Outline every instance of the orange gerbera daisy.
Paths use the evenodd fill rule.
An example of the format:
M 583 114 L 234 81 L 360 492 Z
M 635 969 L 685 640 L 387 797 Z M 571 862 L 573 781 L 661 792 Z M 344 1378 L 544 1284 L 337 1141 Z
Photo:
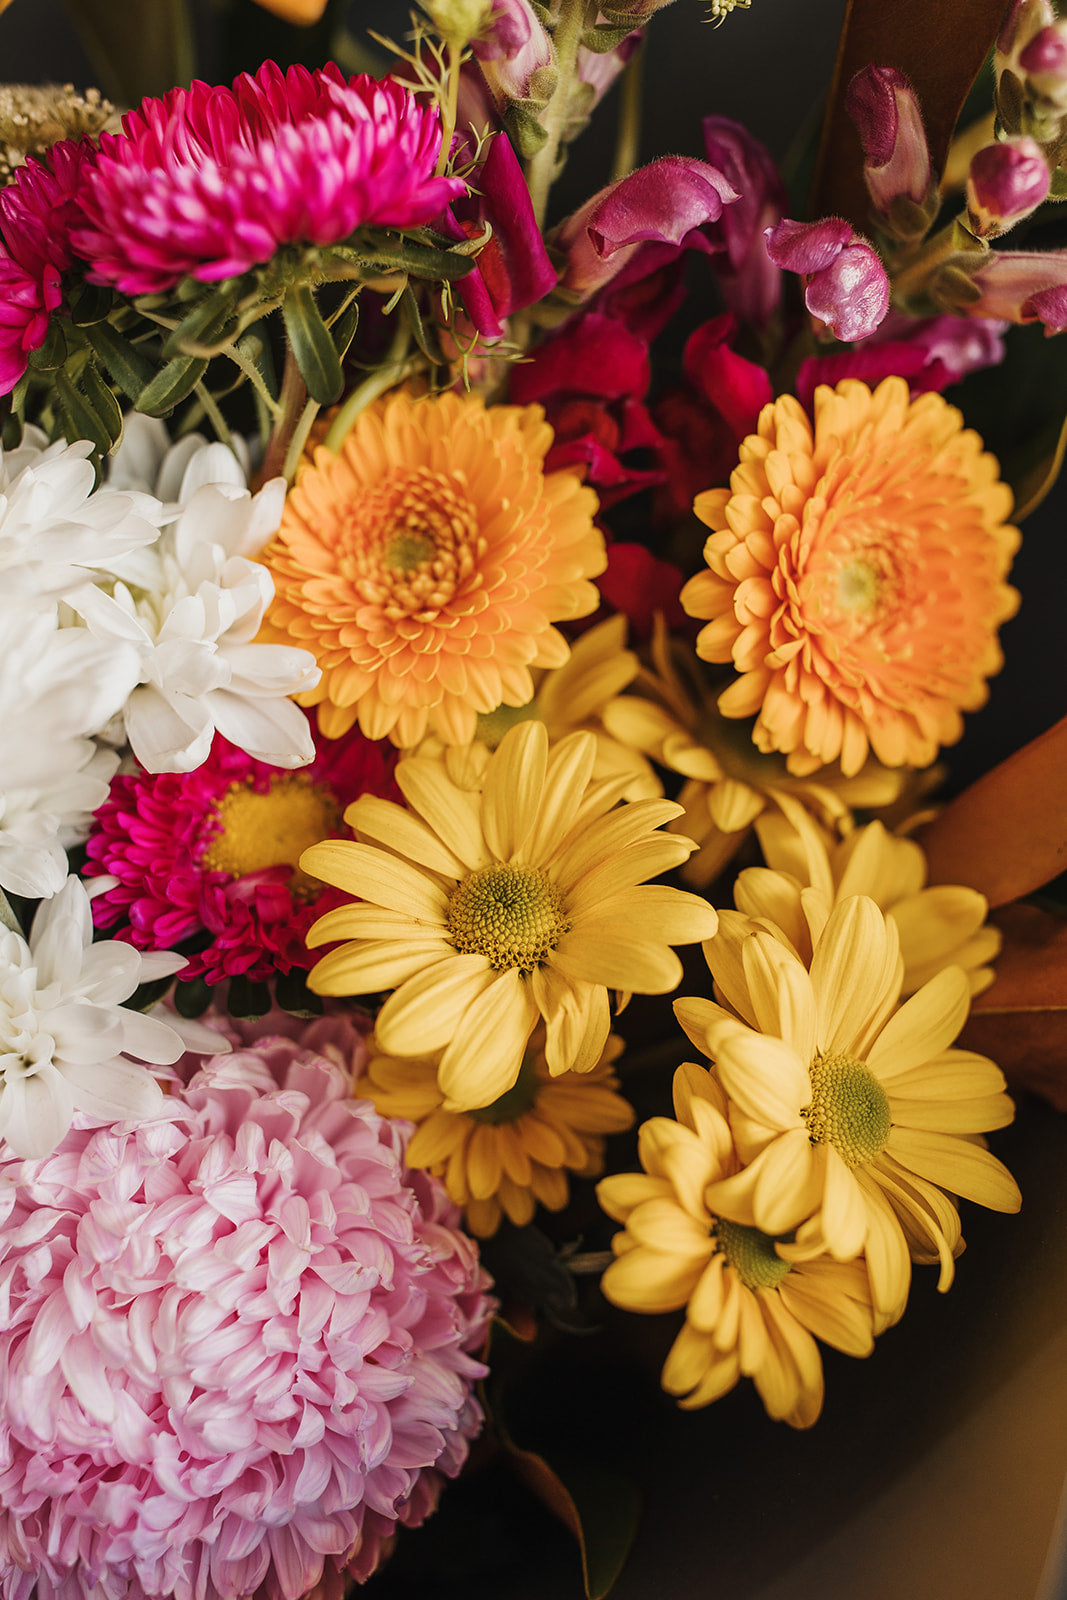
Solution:
M 546 474 L 542 464 L 554 437 L 539 407 L 485 406 L 479 398 L 454 394 L 417 398 L 401 390 L 362 413 L 337 456 L 320 447 L 288 497 L 280 529 L 261 557 L 274 576 L 276 595 L 264 628 L 269 636 L 313 651 L 323 676 L 301 703 L 319 705 L 319 727 L 328 738 L 340 737 L 358 720 L 366 736 L 410 747 L 431 730 L 449 745 L 474 739 L 477 715 L 528 703 L 535 693 L 530 667 L 559 667 L 568 657 L 567 643 L 551 623 L 590 614 L 600 599 L 591 579 L 607 564 L 603 537 L 593 522 L 597 499 L 569 470 Z
M 730 487 L 698 495 L 694 510 L 714 531 L 704 546 L 708 568 L 685 585 L 681 599 L 690 615 L 711 620 L 698 637 L 697 653 L 709 661 L 732 662 L 741 674 L 717 702 L 727 717 L 759 716 L 752 735 L 759 749 L 786 753 L 791 771 L 803 776 L 838 758 L 846 777 L 860 771 L 870 748 L 885 766 L 926 765 L 962 732 L 961 712 L 984 704 L 987 677 L 1002 665 L 995 629 L 1016 610 L 1018 596 L 1004 581 L 1020 537 L 1006 522 L 1013 500 L 976 433 L 963 429 L 961 414 L 935 393 L 911 401 L 905 380 L 891 376 L 872 391 L 856 379 L 816 390 L 813 424 L 794 397 L 785 396 L 762 410 L 758 432 L 744 440 Z

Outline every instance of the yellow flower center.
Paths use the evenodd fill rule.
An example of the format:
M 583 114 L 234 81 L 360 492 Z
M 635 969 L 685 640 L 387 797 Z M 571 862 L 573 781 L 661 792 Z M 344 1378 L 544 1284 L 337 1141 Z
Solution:
M 237 878 L 281 864 L 294 867 L 290 888 L 296 892 L 315 892 L 322 885 L 296 867 L 303 850 L 336 833 L 342 813 L 332 792 L 325 785 L 315 785 L 306 773 L 285 773 L 271 779 L 265 792 L 253 788 L 250 781 L 232 784 L 217 803 L 212 820 L 218 829 L 201 858 L 201 866 Z
M 886 1090 L 865 1064 L 847 1056 L 816 1057 L 809 1070 L 812 1087 L 812 1101 L 802 1112 L 813 1144 L 830 1143 L 850 1167 L 872 1160 L 885 1147 L 891 1130 L 891 1114 Z
M 347 535 L 337 566 L 364 602 L 381 607 L 385 616 L 393 620 L 410 615 L 423 620 L 441 610 L 464 583 L 472 578 L 487 546 L 479 531 L 477 516 L 461 474 L 447 474 L 425 467 L 397 471 L 370 487 L 350 508 Z
M 775 1240 L 755 1227 L 744 1225 L 719 1217 L 714 1220 L 714 1232 L 718 1248 L 737 1273 L 745 1287 L 751 1290 L 774 1289 L 790 1271 L 790 1263 L 781 1259 L 775 1251 Z
M 525 1052 L 518 1078 L 512 1087 L 488 1106 L 469 1110 L 465 1114 L 474 1120 L 495 1126 L 517 1120 L 531 1110 L 536 1103 L 540 1084 L 531 1053 Z
M 522 706 L 514 707 L 502 704 L 493 711 L 488 713 L 478 714 L 476 721 L 476 737 L 484 743 L 492 750 L 496 749 L 506 734 L 513 727 L 526 721 L 541 720 L 536 700 L 531 700 Z
M 869 613 L 875 609 L 881 585 L 880 575 L 872 563 L 863 559 L 857 559 L 842 566 L 838 573 L 836 593 L 837 606 L 839 610 L 853 613 L 862 612 Z
M 457 885 L 449 900 L 445 919 L 451 939 L 458 951 L 483 955 L 498 970 L 517 968 L 528 972 L 544 961 L 568 927 L 560 891 L 541 867 L 501 862 L 478 870 Z

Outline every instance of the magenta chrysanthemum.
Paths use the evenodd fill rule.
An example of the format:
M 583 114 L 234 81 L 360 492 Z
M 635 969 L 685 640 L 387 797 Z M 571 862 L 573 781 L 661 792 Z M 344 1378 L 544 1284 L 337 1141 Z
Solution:
M 88 225 L 77 237 L 93 281 L 114 285 L 129 294 L 167 290 L 188 273 L 206 282 L 224 279 L 270 261 L 280 245 L 334 246 L 365 224 L 405 230 L 432 221 L 466 186 L 458 179 L 434 176 L 442 135 L 437 107 L 422 104 L 399 82 L 362 75 L 346 80 L 335 64 L 314 72 L 295 65 L 285 73 L 269 61 L 253 76 L 242 74 L 230 89 L 200 83 L 145 102 L 123 119 L 123 135 L 102 135 L 98 161 L 84 200 Z
M 296 1042 L 280 1037 L 211 1061 L 152 1118 L 107 1128 L 78 1127 L 43 1161 L 0 1160 L 0 1460 L 0 1594 L 12 1600 L 140 1600 L 147 1596 L 192 1600 L 296 1600 L 318 1583 L 339 1600 L 342 1576 L 368 1577 L 397 1522 L 413 1526 L 432 1509 L 443 1475 L 455 1475 L 482 1420 L 471 1386 L 486 1371 L 477 1358 L 491 1309 L 486 1277 L 441 1185 L 403 1162 L 408 1127 L 379 1117 L 365 1101 L 351 1101 L 348 1074 L 316 1048 L 357 1055 L 363 1043 L 349 1023 L 325 1018 Z
M 143 950 L 176 949 L 192 938 L 207 939 L 206 947 L 192 952 L 181 979 L 203 978 L 211 985 L 240 975 L 255 983 L 311 966 L 318 955 L 307 950 L 304 936 L 314 920 L 343 897 L 298 870 L 299 856 L 308 845 L 329 837 L 349 836 L 341 821 L 345 807 L 365 793 L 399 799 L 392 776 L 396 755 L 355 732 L 340 742 L 315 737 L 316 755 L 311 765 L 292 773 L 258 762 L 217 735 L 206 763 L 190 773 L 134 774 L 114 778 L 107 801 L 98 809 L 87 845 L 87 876 L 107 875 L 115 881 L 93 898 L 94 923 Z
M 79 196 L 94 149 L 90 143 L 69 141 L 52 146 L 47 163 L 31 158 L 18 171 L 13 182 L 0 195 L 0 394 L 10 393 L 26 371 L 29 354 L 42 346 L 48 333 L 50 317 L 62 302 L 62 277 L 74 262 L 70 232 L 83 221 Z

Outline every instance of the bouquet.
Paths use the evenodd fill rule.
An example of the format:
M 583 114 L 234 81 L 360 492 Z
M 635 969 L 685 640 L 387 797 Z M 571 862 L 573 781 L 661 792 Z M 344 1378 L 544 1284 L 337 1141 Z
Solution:
M 486 1528 L 487 1470 L 506 1463 L 578 1536 L 587 1595 L 606 1595 L 622 1568 L 637 1510 L 623 1455 L 550 1399 L 626 1371 L 634 1416 L 723 1408 L 735 1429 L 810 1430 L 824 1408 L 824 1350 L 873 1361 L 922 1277 L 951 1290 L 969 1215 L 1018 1210 L 1021 1191 L 995 1148 L 1015 1109 L 1005 1081 L 1063 1108 L 1063 721 L 967 785 L 950 756 L 1000 668 L 1021 524 L 1054 485 L 1067 437 L 1067 382 L 1055 335 L 1067 327 L 1067 28 L 1046 0 L 885 9 L 853 0 L 824 113 L 784 173 L 741 121 L 705 115 L 702 153 L 639 161 L 643 58 L 665 0 L 423 0 L 397 37 L 353 34 L 325 0 L 233 1 L 219 26 L 244 70 L 200 78 L 181 4 L 170 53 L 79 3 L 104 91 L 10 87 L 0 93 L 0 921 L 0 1591 L 6 1600 L 293 1600 L 403 1583 L 410 1536 L 468 1462 L 437 1523 Z M 570 205 L 575 146 L 615 109 L 608 181 Z M 758 24 L 760 1 L 714 0 L 703 37 Z M 470 1551 L 453 1559 L 457 1594 L 482 1571 Z

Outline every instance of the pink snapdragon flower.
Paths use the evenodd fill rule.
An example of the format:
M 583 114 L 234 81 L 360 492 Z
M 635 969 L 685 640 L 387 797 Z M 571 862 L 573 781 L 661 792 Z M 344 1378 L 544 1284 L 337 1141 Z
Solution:
M 913 397 L 928 392 L 939 392 L 963 379 L 968 373 L 999 364 L 1004 358 L 1003 333 L 1009 324 L 992 319 L 981 319 L 945 314 L 921 320 L 891 311 L 874 335 L 850 349 L 809 358 L 799 366 L 794 390 L 802 405 L 810 412 L 816 387 L 824 383 L 832 388 L 846 378 L 858 378 L 873 389 L 888 375 L 905 377 Z
M 211 283 L 269 262 L 281 245 L 335 246 L 365 224 L 405 230 L 428 223 L 466 187 L 459 179 L 434 176 L 442 138 L 438 109 L 421 103 L 398 81 L 360 76 L 346 80 L 334 64 L 314 73 L 295 65 L 285 73 L 269 61 L 253 77 L 243 73 L 230 89 L 200 82 L 144 103 L 124 118 L 122 135 L 104 134 L 83 201 L 88 224 L 75 232 L 75 244 L 90 266 L 89 278 L 133 294 L 169 290 L 187 274 Z
M 10 393 L 27 369 L 29 355 L 45 343 L 51 316 L 63 302 L 63 278 L 75 262 L 70 233 L 82 222 L 80 198 L 94 151 L 89 142 L 66 141 L 52 146 L 47 162 L 29 158 L 0 197 L 0 394 Z
M 1039 145 L 1029 136 L 1019 136 L 985 146 L 974 155 L 970 165 L 966 188 L 968 226 L 980 238 L 998 237 L 1033 213 L 1049 194 L 1051 179 L 1048 165 Z
M 740 124 L 727 117 L 714 115 L 703 118 L 704 147 L 709 162 L 726 177 L 739 198 L 724 208 L 720 217 L 705 228 L 705 235 L 719 251 L 715 260 L 715 275 L 727 307 L 740 320 L 764 328 L 782 301 L 782 273 L 766 253 L 765 231 L 782 220 L 787 204 L 786 190 L 769 151 Z
M 924 124 L 916 95 L 907 79 L 895 68 L 870 65 L 853 77 L 846 93 L 846 107 L 861 137 L 865 155 L 864 177 L 875 209 L 899 236 L 921 235 L 936 213 L 937 199 Z
M 0 1583 L 7 1600 L 139 1600 L 173 1596 L 175 1600 L 296 1600 L 316 1586 L 339 1600 L 346 1576 L 366 1579 L 398 1524 L 416 1525 L 433 1508 L 443 1478 L 457 1473 L 482 1420 L 472 1385 L 486 1370 L 478 1358 L 492 1306 L 477 1255 L 440 1183 L 404 1164 L 408 1125 L 387 1121 L 351 1096 L 349 1069 L 366 1055 L 361 1035 L 331 1017 L 294 1039 L 275 1038 L 211 1059 L 150 1116 L 104 1128 L 82 1116 L 53 1155 L 40 1160 L 0 1159 L 0 1254 L 5 1291 L 0 1308 L 0 1447 L 5 1465 L 0 1531 Z
M 767 253 L 777 266 L 803 276 L 805 304 L 813 316 L 830 326 L 836 338 L 846 342 L 866 337 L 878 327 L 889 309 L 890 289 L 888 276 L 877 252 L 842 219 L 828 218 L 809 224 L 787 219 L 767 231 Z
M 348 837 L 341 820 L 345 807 L 367 793 L 398 800 L 392 775 L 396 755 L 355 731 L 338 742 L 315 736 L 315 755 L 310 765 L 293 774 L 259 762 L 217 735 L 206 762 L 188 774 L 140 772 L 114 777 L 108 798 L 97 811 L 87 843 L 87 876 L 97 878 L 92 902 L 94 923 L 140 950 L 172 949 L 194 938 L 202 942 L 182 972 L 183 981 L 201 978 L 213 985 L 238 976 L 257 983 L 294 971 L 308 971 L 319 955 L 306 949 L 305 936 L 312 923 L 342 897 L 297 870 L 301 850 L 325 837 Z

